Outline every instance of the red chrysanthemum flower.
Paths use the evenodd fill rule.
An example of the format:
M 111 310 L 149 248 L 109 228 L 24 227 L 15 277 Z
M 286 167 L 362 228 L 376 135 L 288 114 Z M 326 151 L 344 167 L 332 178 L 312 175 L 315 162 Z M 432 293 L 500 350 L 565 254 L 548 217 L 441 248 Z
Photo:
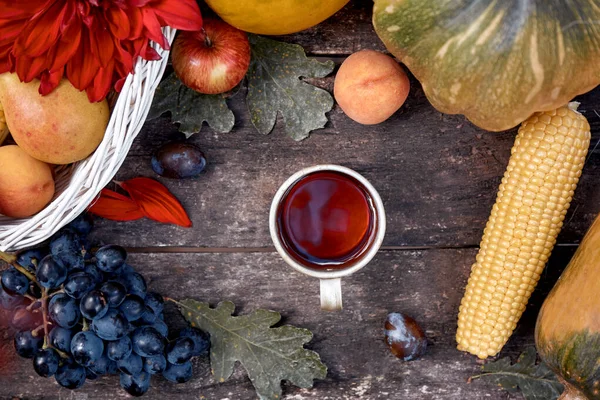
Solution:
M 79 90 L 85 90 L 90 101 L 95 102 L 105 98 L 113 85 L 118 92 L 129 73 L 133 71 L 134 63 L 138 56 L 148 60 L 157 60 L 161 57 L 149 44 L 150 39 L 166 50 L 169 45 L 160 28 L 167 25 L 180 30 L 201 30 L 202 18 L 196 0 L 0 0 L 0 72 L 16 72 L 22 81 L 29 82 L 36 78 L 42 80 L 38 91 L 43 95 L 50 93 L 64 76 Z

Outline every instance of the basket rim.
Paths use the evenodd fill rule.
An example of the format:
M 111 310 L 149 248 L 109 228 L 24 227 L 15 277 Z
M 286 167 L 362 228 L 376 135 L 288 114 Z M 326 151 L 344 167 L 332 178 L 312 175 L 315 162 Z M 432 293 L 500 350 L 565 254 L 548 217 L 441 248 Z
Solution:
M 57 168 L 58 172 L 55 178 L 56 192 L 50 203 L 41 211 L 29 218 L 16 219 L 0 215 L 0 251 L 14 251 L 36 245 L 43 242 L 86 210 L 96 199 L 101 190 L 112 180 L 125 159 L 135 139 L 140 132 L 150 109 L 155 91 L 162 78 L 167 65 L 170 51 L 163 49 L 155 42 L 151 42 L 151 46 L 159 53 L 162 59 L 151 61 L 145 60 L 140 57 L 136 61 L 133 72 L 128 75 L 112 111 L 103 140 L 93 153 L 84 160 Z M 176 29 L 166 25 L 162 30 L 170 45 L 174 40 Z

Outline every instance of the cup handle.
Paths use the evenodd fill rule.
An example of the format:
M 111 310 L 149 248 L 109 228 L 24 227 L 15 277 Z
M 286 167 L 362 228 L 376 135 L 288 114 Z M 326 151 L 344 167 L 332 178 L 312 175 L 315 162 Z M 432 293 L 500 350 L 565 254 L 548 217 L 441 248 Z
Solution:
M 342 309 L 342 303 L 341 280 L 340 278 L 336 278 L 332 279 L 320 279 L 320 289 L 321 309 L 327 311 L 337 311 Z

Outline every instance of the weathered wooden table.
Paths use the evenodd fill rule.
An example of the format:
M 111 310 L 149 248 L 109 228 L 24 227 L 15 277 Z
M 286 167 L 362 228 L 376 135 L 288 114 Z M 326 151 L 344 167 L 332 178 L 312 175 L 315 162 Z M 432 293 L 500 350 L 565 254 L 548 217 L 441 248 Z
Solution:
M 94 244 L 118 243 L 131 249 L 131 262 L 148 278 L 150 288 L 172 298 L 194 298 L 215 304 L 222 300 L 234 300 L 241 314 L 262 307 L 281 311 L 284 322 L 312 330 L 315 338 L 307 346 L 318 352 L 329 368 L 328 377 L 307 391 L 284 384 L 284 399 L 521 399 L 482 381 L 466 382 L 481 366 L 475 357 L 456 351 L 454 339 L 458 307 L 496 191 L 508 161 L 516 130 L 492 134 L 476 128 L 461 116 L 442 115 L 428 103 L 419 84 L 413 79 L 409 100 L 391 119 L 377 126 L 362 126 L 348 119 L 337 106 L 330 114 L 329 126 L 299 144 L 286 136 L 280 124 L 268 137 L 257 133 L 250 122 L 242 95 L 230 100 L 238 121 L 232 134 L 218 134 L 207 127 L 190 139 L 204 150 L 209 160 L 208 172 L 195 180 L 161 180 L 182 201 L 195 225 L 190 230 L 144 220 L 126 223 L 99 221 L 93 236 Z M 333 313 L 319 311 L 319 282 L 289 269 L 273 249 L 268 230 L 268 211 L 272 197 L 281 183 L 298 169 L 320 163 L 336 163 L 353 168 L 368 178 L 381 193 L 388 217 L 388 229 L 383 248 L 371 264 L 343 282 L 345 310 Z M 517 329 L 501 355 L 515 356 L 532 343 L 537 310 L 600 208 L 600 154 L 591 151 L 557 247 Z M 371 27 L 371 0 L 354 1 L 330 20 L 305 32 L 281 39 L 303 45 L 309 54 L 340 62 L 351 53 L 366 48 L 385 50 Z M 108 399 L 126 396 L 115 377 L 92 381 L 76 392 L 60 388 L 53 380 L 36 377 L 29 360 L 16 359 L 0 367 L 0 399 Z M 146 399 L 254 399 L 256 393 L 241 367 L 227 383 L 214 382 L 205 360 L 196 360 L 194 380 L 177 386 L 156 377 Z M 391 355 L 382 339 L 383 323 L 388 312 L 402 311 L 417 318 L 431 342 L 426 355 L 418 361 L 403 363 Z M 141 176 L 157 177 L 150 168 L 150 155 L 158 146 L 177 135 L 177 128 L 165 117 L 147 122 L 118 175 L 120 180 Z M 592 124 L 592 150 L 598 144 L 600 89 L 580 97 L 581 109 Z M 181 326 L 183 321 L 173 306 L 166 315 L 169 323 Z M 0 331 L 3 346 L 12 346 L 8 330 Z M 316 83 L 331 91 L 332 76 Z

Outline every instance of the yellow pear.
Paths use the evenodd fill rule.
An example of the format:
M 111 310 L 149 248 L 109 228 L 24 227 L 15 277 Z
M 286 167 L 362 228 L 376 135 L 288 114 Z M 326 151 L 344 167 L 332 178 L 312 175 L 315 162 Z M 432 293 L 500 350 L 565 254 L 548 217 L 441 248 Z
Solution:
M 28 217 L 42 210 L 50 201 L 53 197 L 55 189 L 51 166 L 32 157 L 15 145 L 0 146 L 0 214 L 17 218 Z
M 79 91 L 65 78 L 50 94 L 43 96 L 38 93 L 39 79 L 26 83 L 21 82 L 16 74 L 5 73 L 0 76 L 0 106 L 4 111 L 5 120 L 14 140 L 23 150 L 36 159 L 53 164 L 67 164 L 84 159 L 94 151 L 103 139 L 109 117 L 109 109 L 106 100 L 91 104 L 85 92 Z

